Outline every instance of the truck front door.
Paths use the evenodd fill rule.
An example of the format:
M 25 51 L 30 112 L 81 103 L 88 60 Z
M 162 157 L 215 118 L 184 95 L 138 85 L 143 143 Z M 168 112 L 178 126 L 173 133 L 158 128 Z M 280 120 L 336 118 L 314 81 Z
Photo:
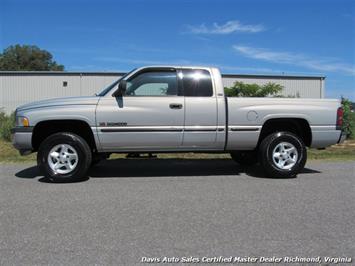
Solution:
M 177 73 L 175 69 L 167 68 L 159 69 L 146 69 L 133 75 L 133 76 L 127 79 L 127 87 L 126 94 L 121 97 L 113 97 L 109 95 L 101 98 L 97 108 L 97 131 L 100 143 L 102 148 L 107 151 L 126 151 L 143 150 L 150 151 L 171 150 L 179 148 L 182 143 L 184 120 L 184 96 L 178 96 L 178 90 Z

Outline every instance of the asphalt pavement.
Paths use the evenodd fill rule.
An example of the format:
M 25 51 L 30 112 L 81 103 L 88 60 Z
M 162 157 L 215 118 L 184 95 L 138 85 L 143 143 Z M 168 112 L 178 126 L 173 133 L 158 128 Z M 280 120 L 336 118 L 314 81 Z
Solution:
M 266 178 L 259 167 L 243 169 L 231 160 L 164 160 L 118 159 L 99 164 L 90 171 L 90 178 L 82 182 L 62 184 L 54 184 L 45 179 L 34 165 L 16 164 L 0 164 L 0 265 L 143 265 L 142 260 L 161 260 L 165 257 L 181 259 L 211 257 L 271 257 L 276 256 L 321 257 L 324 265 L 324 257 L 353 257 L 350 265 L 355 263 L 355 162 L 309 162 L 304 171 L 295 178 L 285 179 Z

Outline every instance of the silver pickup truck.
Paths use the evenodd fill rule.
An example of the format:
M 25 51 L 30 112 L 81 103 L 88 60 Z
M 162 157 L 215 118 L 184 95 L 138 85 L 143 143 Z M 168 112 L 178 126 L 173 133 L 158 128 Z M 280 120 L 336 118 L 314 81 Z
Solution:
M 306 147 L 323 148 L 343 141 L 344 137 L 341 130 L 343 112 L 339 100 L 280 98 L 247 98 L 225 97 L 221 76 L 219 69 L 206 67 L 154 66 L 136 69 L 127 74 L 95 96 L 51 99 L 20 106 L 16 111 L 16 126 L 13 130 L 13 145 L 23 154 L 37 152 L 37 162 L 43 174 L 55 181 L 66 181 L 79 179 L 85 176 L 90 166 L 113 153 L 146 152 L 229 152 L 234 160 L 243 165 L 251 165 L 259 162 L 264 168 L 267 175 L 275 177 L 287 177 L 294 176 L 305 166 L 307 155 Z

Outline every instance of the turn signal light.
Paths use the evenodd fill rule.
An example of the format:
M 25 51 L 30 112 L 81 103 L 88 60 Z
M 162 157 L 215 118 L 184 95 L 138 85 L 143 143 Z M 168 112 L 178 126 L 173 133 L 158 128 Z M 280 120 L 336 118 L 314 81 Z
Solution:
M 29 119 L 26 117 L 21 116 L 17 116 L 16 119 L 16 126 L 21 127 L 29 127 Z
M 22 123 L 24 127 L 28 127 L 29 126 L 29 122 L 28 118 L 24 117 L 23 118 Z

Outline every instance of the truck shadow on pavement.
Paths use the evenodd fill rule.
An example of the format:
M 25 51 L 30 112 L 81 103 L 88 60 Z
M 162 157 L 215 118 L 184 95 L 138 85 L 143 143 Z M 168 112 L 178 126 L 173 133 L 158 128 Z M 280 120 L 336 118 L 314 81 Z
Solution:
M 261 166 L 257 165 L 249 167 L 243 167 L 231 160 L 227 159 L 115 159 L 102 162 L 90 169 L 88 173 L 88 178 L 81 181 L 85 181 L 91 178 L 106 178 L 153 177 L 189 176 L 223 176 L 227 175 L 232 176 L 238 176 L 243 173 L 250 177 L 261 178 L 273 178 L 271 177 L 266 177 Z M 41 175 L 37 167 L 33 166 L 22 170 L 15 174 L 16 177 L 28 179 L 39 177 L 42 177 L 37 181 L 44 182 L 52 182 Z M 307 168 L 305 168 L 300 174 L 311 174 L 320 173 L 319 171 Z

